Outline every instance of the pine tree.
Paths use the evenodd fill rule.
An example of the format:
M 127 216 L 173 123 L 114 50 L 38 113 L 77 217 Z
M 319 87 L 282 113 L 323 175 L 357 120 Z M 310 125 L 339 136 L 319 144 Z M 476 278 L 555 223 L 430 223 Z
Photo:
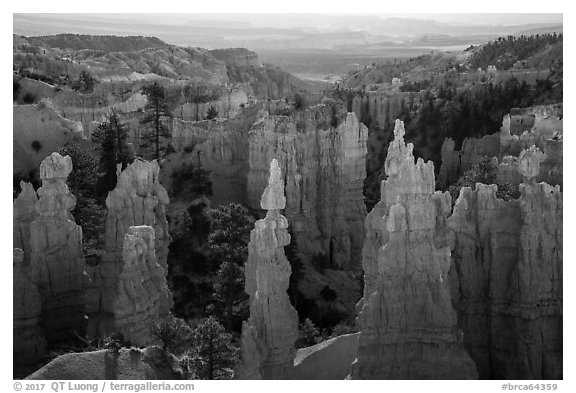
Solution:
M 171 117 L 171 111 L 169 110 L 168 101 L 165 88 L 160 85 L 156 81 L 151 85 L 146 86 L 142 89 L 142 93 L 147 97 L 147 103 L 144 108 L 145 114 L 141 121 L 141 124 L 152 125 L 152 131 L 143 137 L 149 140 L 154 144 L 155 150 L 154 158 L 158 160 L 160 158 L 161 144 L 161 138 L 164 137 L 169 136 L 169 130 L 165 123 L 167 119 Z
M 212 120 L 218 118 L 219 114 L 218 110 L 213 106 L 210 106 L 207 112 L 206 119 L 208 120 Z
M 224 328 L 214 317 L 209 317 L 201 322 L 196 328 L 193 333 L 191 349 L 186 354 L 183 361 L 192 379 L 202 379 L 206 380 L 221 379 L 230 379 L 234 376 L 232 370 L 238 362 L 238 357 L 239 349 L 232 344 L 232 336 L 225 332 Z
M 112 109 L 105 120 L 98 127 L 92 136 L 93 141 L 99 143 L 101 147 L 101 155 L 99 165 L 100 178 L 98 182 L 97 189 L 100 196 L 105 195 L 115 187 L 117 182 L 116 173 L 117 164 L 121 164 L 123 169 L 134 160 L 133 153 L 127 142 L 127 126 L 121 122 L 116 111 Z

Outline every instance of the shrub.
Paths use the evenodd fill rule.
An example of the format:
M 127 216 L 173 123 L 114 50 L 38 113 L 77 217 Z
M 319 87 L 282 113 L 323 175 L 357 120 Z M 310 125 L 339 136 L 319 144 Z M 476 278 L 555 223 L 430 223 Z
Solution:
M 213 106 L 210 106 L 207 112 L 206 119 L 208 120 L 212 120 L 218 118 L 219 114 L 218 110 Z
M 317 340 L 320 336 L 320 333 L 318 329 L 315 325 L 310 319 L 306 318 L 303 323 L 300 324 L 299 329 L 299 336 L 296 342 L 296 347 L 301 348 L 308 347 L 316 344 Z
M 27 104 L 31 104 L 35 102 L 37 98 L 36 95 L 33 94 L 29 92 L 25 94 L 22 99 L 23 99 L 23 102 Z
M 191 327 L 182 319 L 169 315 L 169 316 L 153 324 L 152 329 L 152 333 L 155 338 L 162 343 L 162 349 L 177 355 L 184 353 L 189 347 L 193 332 Z
M 42 146 L 42 145 L 39 141 L 35 140 L 31 143 L 31 146 L 35 151 L 37 153 L 41 150 Z

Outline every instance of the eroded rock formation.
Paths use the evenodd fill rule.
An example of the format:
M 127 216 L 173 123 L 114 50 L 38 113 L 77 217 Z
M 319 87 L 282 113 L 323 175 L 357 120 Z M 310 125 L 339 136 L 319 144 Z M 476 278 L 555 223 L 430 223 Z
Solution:
M 81 124 L 64 118 L 53 108 L 42 102 L 35 105 L 14 105 L 13 110 L 13 172 L 27 175 L 38 168 L 42 161 L 52 152 L 57 151 L 68 142 L 83 138 L 83 129 Z
M 46 348 L 46 343 L 43 330 L 40 325 L 42 313 L 42 299 L 37 287 L 30 279 L 24 261 L 24 252 L 20 249 L 14 247 L 13 254 L 13 359 L 15 368 L 23 366 L 35 364 L 45 354 Z
M 474 191 L 467 187 L 462 189 L 447 224 L 455 232 L 454 263 L 451 273 L 453 296 L 460 326 L 464 332 L 464 344 L 477 365 L 481 379 L 562 379 L 562 194 L 558 186 L 552 187 L 545 183 L 534 182 L 544 155 L 534 146 L 520 154 L 518 166 L 524 181 L 520 186 L 521 199 L 506 202 L 496 197 L 496 185 L 477 184 Z
M 292 379 L 294 374 L 295 341 L 298 335 L 298 315 L 290 303 L 287 292 L 291 271 L 291 267 L 284 253 L 284 247 L 290 243 L 290 236 L 287 231 L 288 221 L 279 213 L 285 206 L 284 185 L 280 168 L 277 160 L 272 160 L 268 185 L 262 194 L 260 206 L 267 211 L 266 217 L 256 222 L 250 238 L 248 259 L 246 265 L 246 292 L 249 296 L 250 306 L 250 318 L 243 323 L 241 342 L 242 365 L 239 371 L 240 377 L 244 379 Z
M 167 272 L 157 263 L 154 246 L 155 240 L 154 229 L 149 226 L 131 226 L 124 238 L 122 253 L 123 257 L 123 268 L 118 279 L 117 292 L 113 304 L 116 331 L 122 333 L 124 338 L 134 345 L 139 346 L 144 346 L 152 344 L 154 340 L 150 330 L 154 322 L 160 319 L 162 313 L 166 314 L 170 307 L 171 294 L 167 286 L 166 277 Z
M 166 219 L 165 208 L 169 201 L 168 194 L 158 180 L 159 167 L 156 161 L 149 162 L 137 159 L 119 174 L 116 188 L 110 192 L 106 200 L 108 214 L 106 222 L 105 253 L 100 264 L 88 271 L 92 279 L 89 294 L 88 310 L 91 315 L 91 321 L 90 334 L 98 335 L 109 331 L 112 327 L 110 319 L 114 313 L 113 302 L 117 295 L 118 280 L 124 266 L 123 259 L 123 247 L 126 234 L 131 226 L 147 225 L 154 229 L 156 260 L 163 270 L 167 272 L 167 262 L 168 246 L 171 240 Z M 161 308 L 160 313 L 163 315 L 168 313 L 172 300 L 168 298 L 167 309 Z
M 38 196 L 31 183 L 21 181 L 20 184 L 21 188 L 21 192 L 13 203 L 13 247 L 23 250 L 24 254 L 24 264 L 29 265 L 31 250 L 30 241 L 30 224 L 39 217 L 36 211 L 36 204 L 38 201 Z
M 546 160 L 540 167 L 540 172 L 537 177 L 537 181 L 544 181 L 553 185 L 562 185 L 563 176 L 562 161 L 563 132 L 562 105 L 551 106 L 535 107 L 514 110 L 508 115 L 504 116 L 500 132 L 480 138 L 468 138 L 464 140 L 460 150 L 455 150 L 455 142 L 447 137 L 442 147 L 442 163 L 439 174 L 438 186 L 443 189 L 456 181 L 465 172 L 484 157 L 495 157 L 508 168 L 501 168 L 504 176 L 503 180 L 510 181 L 512 186 L 516 189 L 522 179 L 509 174 L 517 171 L 514 167 L 510 172 L 508 167 L 516 165 L 514 158 L 518 157 L 521 151 L 529 148 L 534 145 L 544 152 Z M 524 122 L 527 118 L 532 120 Z
M 353 113 L 346 113 L 328 105 L 319 105 L 304 112 L 297 112 L 294 117 L 276 116 L 265 116 L 255 123 L 249 134 L 249 155 L 248 192 L 250 207 L 258 208 L 259 196 L 266 185 L 268 163 L 275 157 L 283 169 L 286 194 L 286 205 L 285 214 L 290 223 L 298 250 L 306 271 L 298 288 L 308 299 L 319 299 L 318 306 L 322 305 L 322 297 L 318 294 L 327 286 L 336 292 L 336 299 L 328 305 L 341 313 L 351 313 L 360 296 L 360 287 L 351 272 L 360 272 L 360 257 L 363 240 L 362 224 L 366 214 L 363 193 L 363 184 L 366 174 L 365 165 L 367 128 L 359 122 Z M 321 260 L 325 265 L 325 274 L 312 267 L 312 260 Z
M 389 145 L 385 168 L 388 179 L 382 182 L 381 200 L 366 219 L 367 237 L 364 249 L 365 290 L 358 321 L 361 331 L 357 358 L 352 367 L 351 378 L 356 379 L 467 379 L 477 377 L 475 365 L 463 348 L 461 334 L 456 330 L 457 317 L 452 305 L 447 277 L 450 266 L 450 247 L 451 239 L 445 224 L 452 203 L 448 193 L 434 192 L 434 170 L 432 162 L 420 159 L 414 164 L 413 144 L 404 144 L 404 124 L 397 119 L 394 133 L 396 138 Z
M 69 191 L 66 181 L 72 170 L 72 159 L 68 156 L 63 157 L 57 153 L 53 153 L 40 164 L 40 177 L 43 185 L 38 190 L 38 201 L 35 209 L 40 216 L 30 224 L 31 265 L 30 270 L 32 281 L 38 286 L 43 302 L 43 312 L 42 321 L 49 342 L 62 340 L 73 337 L 75 332 L 82 335 L 84 330 L 85 284 L 85 264 L 82 245 L 82 228 L 75 223 L 71 213 L 76 203 L 76 198 Z

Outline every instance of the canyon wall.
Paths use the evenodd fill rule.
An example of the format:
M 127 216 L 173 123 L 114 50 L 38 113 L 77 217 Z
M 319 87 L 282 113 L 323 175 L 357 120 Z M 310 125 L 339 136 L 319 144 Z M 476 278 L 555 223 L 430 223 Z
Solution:
M 520 153 L 518 168 L 524 180 L 520 187 L 521 198 L 506 202 L 496 197 L 496 185 L 477 184 L 474 191 L 467 187 L 462 189 L 448 223 L 455 236 L 455 244 L 452 254 L 454 261 L 450 276 L 452 289 L 460 327 L 464 332 L 464 344 L 477 365 L 480 377 L 490 379 L 562 379 L 562 194 L 558 186 L 553 187 L 545 183 L 535 183 L 543 156 L 536 147 Z
M 42 102 L 36 105 L 13 105 L 13 173 L 27 174 L 37 169 L 43 160 L 53 152 L 58 150 L 66 143 L 83 138 L 83 129 L 81 124 L 64 118 L 53 108 Z
M 562 186 L 563 180 L 562 162 L 563 158 L 563 133 L 562 104 L 547 106 L 541 106 L 512 110 L 511 114 L 504 116 L 500 132 L 480 138 L 465 138 L 460 151 L 456 150 L 454 141 L 448 137 L 444 142 L 441 153 L 442 159 L 438 180 L 438 186 L 442 189 L 457 181 L 459 177 L 467 171 L 484 157 L 496 157 L 500 163 L 505 162 L 505 166 L 517 166 L 517 158 L 522 150 L 527 149 L 534 144 L 547 155 L 545 162 L 540 166 L 541 172 L 537 177 L 537 181 L 544 181 L 549 184 Z M 516 190 L 521 180 L 518 176 L 510 175 L 517 172 L 515 168 L 500 168 L 504 180 L 509 181 Z
M 260 207 L 267 212 L 265 218 L 257 221 L 251 233 L 248 247 L 249 253 L 245 270 L 246 274 L 245 291 L 249 296 L 250 308 L 250 317 L 242 325 L 241 350 L 242 365 L 239 370 L 240 379 L 292 379 L 294 375 L 295 342 L 298 336 L 298 316 L 291 304 L 287 293 L 291 271 L 290 265 L 284 253 L 284 247 L 290 243 L 290 236 L 287 230 L 289 221 L 279 213 L 286 207 L 286 199 L 284 195 L 284 182 L 278 160 L 271 160 L 268 185 L 261 196 Z
M 287 200 L 285 213 L 292 226 L 299 252 L 309 258 L 319 253 L 328 256 L 330 266 L 336 269 L 360 271 L 360 256 L 363 240 L 362 223 L 366 214 L 363 199 L 363 183 L 365 176 L 365 163 L 367 130 L 352 113 L 348 113 L 336 127 L 322 122 L 333 117 L 329 106 L 319 106 L 303 113 L 295 119 L 282 116 L 266 116 L 255 123 L 249 133 L 249 153 L 248 196 L 250 207 L 258 208 L 258 197 L 266 185 L 267 163 L 275 157 L 284 171 Z
M 85 326 L 85 263 L 82 244 L 82 228 L 76 224 L 71 213 L 76 203 L 76 198 L 69 191 L 66 181 L 72 170 L 72 159 L 68 156 L 63 157 L 57 153 L 53 153 L 40 164 L 40 177 L 43 185 L 38 190 L 38 200 L 36 204 L 36 210 L 39 216 L 30 225 L 30 277 L 39 290 L 43 303 L 42 322 L 49 343 L 74 338 L 76 333 L 82 336 Z
M 166 206 L 169 202 L 168 194 L 164 188 L 159 182 L 159 167 L 156 161 L 149 162 L 137 159 L 118 174 L 118 181 L 115 189 L 110 192 L 106 200 L 108 211 L 106 222 L 105 243 L 105 253 L 99 265 L 90 268 L 89 273 L 91 280 L 87 307 L 90 317 L 89 334 L 98 336 L 112 331 L 114 324 L 113 316 L 114 312 L 113 303 L 117 295 L 118 280 L 123 268 L 123 248 L 125 236 L 131 226 L 148 225 L 154 229 L 156 260 L 165 272 L 168 268 L 167 264 L 168 246 L 171 240 L 165 213 Z M 161 307 L 160 314 L 167 314 L 171 307 L 172 301 L 171 297 L 162 303 L 167 307 Z
M 451 199 L 448 193 L 434 192 L 434 168 L 432 162 L 420 159 L 414 164 L 413 144 L 404 144 L 404 124 L 397 119 L 394 133 L 396 138 L 389 146 L 385 166 L 388 179 L 382 182 L 381 200 L 366 219 L 367 236 L 363 252 L 363 265 L 365 273 L 365 292 L 357 322 L 361 330 L 357 357 L 352 366 L 351 377 L 355 379 L 472 379 L 477 377 L 476 367 L 464 349 L 461 335 L 456 328 L 457 316 L 452 306 L 448 275 L 450 264 L 450 247 L 452 239 L 446 227 L 446 219 L 450 213 Z
M 239 86 L 235 88 L 229 88 L 218 100 L 202 103 L 187 102 L 180 105 L 175 108 L 172 113 L 175 118 L 187 121 L 200 121 L 206 119 L 207 114 L 210 107 L 214 107 L 218 112 L 218 117 L 223 118 L 233 118 L 239 115 L 244 107 L 248 104 L 248 94 L 246 90 L 250 91 L 249 87 L 245 86 Z
M 167 314 L 171 306 L 169 302 L 172 296 L 168 288 L 166 278 L 167 271 L 156 262 L 154 229 L 149 226 L 131 226 L 124 237 L 122 252 L 123 267 L 118 279 L 116 296 L 113 301 L 113 308 L 116 331 L 122 333 L 124 338 L 133 345 L 140 346 L 145 346 L 153 344 L 154 340 L 151 330 L 154 323 Z

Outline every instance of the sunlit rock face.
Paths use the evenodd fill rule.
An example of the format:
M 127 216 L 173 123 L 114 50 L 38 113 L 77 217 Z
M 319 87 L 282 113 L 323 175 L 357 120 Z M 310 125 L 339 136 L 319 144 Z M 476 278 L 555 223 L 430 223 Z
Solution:
M 76 198 L 69 191 L 66 181 L 72 170 L 72 159 L 68 156 L 63 157 L 57 153 L 53 153 L 40 164 L 40 177 L 43 185 L 38 190 L 38 200 L 36 204 L 36 211 L 39 216 L 30 225 L 30 275 L 33 282 L 37 285 L 43 301 L 42 323 L 45 328 L 48 342 L 54 342 L 76 337 L 74 333 L 83 335 L 85 316 L 85 264 L 82 246 L 82 228 L 75 223 L 71 213 L 76 203 Z
M 110 192 L 106 200 L 108 211 L 106 223 L 105 246 L 105 253 L 100 264 L 89 269 L 91 280 L 89 292 L 87 309 L 91 317 L 89 331 L 90 335 L 100 335 L 106 332 L 110 332 L 113 327 L 113 303 L 117 293 L 118 280 L 123 268 L 123 248 L 125 236 L 132 226 L 147 225 L 154 229 L 154 244 L 157 263 L 167 272 L 167 262 L 168 246 L 171 240 L 169 233 L 165 210 L 167 205 L 170 201 L 167 192 L 158 180 L 159 167 L 156 161 L 150 162 L 138 159 L 119 173 L 116 188 Z M 172 304 L 171 296 L 159 313 L 163 315 L 167 314 Z
M 270 174 L 268 185 L 261 196 L 260 207 L 267 211 L 266 218 L 256 221 L 249 243 L 249 254 L 246 266 L 246 292 L 249 296 L 250 306 L 250 318 L 242 324 L 241 350 L 242 364 L 239 370 L 239 376 L 243 379 L 292 379 L 294 375 L 295 342 L 298 335 L 298 315 L 290 303 L 287 292 L 291 271 L 290 265 L 284 253 L 284 247 L 290 243 L 290 236 L 287 231 L 288 221 L 280 213 L 286 204 L 282 174 L 277 160 L 272 160 L 270 166 Z
M 172 296 L 168 288 L 166 278 L 167 272 L 156 262 L 154 229 L 149 226 L 131 226 L 124 238 L 122 256 L 123 267 L 118 279 L 117 292 L 113 304 L 115 331 L 122 333 L 124 338 L 134 345 L 145 346 L 152 344 L 154 340 L 151 330 L 154 322 L 158 321 L 170 306 L 169 301 Z
M 506 202 L 496 197 L 496 185 L 477 184 L 474 191 L 467 187 L 462 189 L 448 223 L 455 236 L 452 271 L 450 275 L 459 324 L 463 331 L 465 346 L 477 365 L 481 379 L 562 379 L 562 373 L 562 194 L 558 186 L 553 187 L 545 183 L 536 183 L 535 179 L 540 173 L 539 165 L 545 157 L 538 149 L 533 147 L 522 152 L 518 159 L 518 168 L 523 180 L 519 187 L 521 195 L 519 199 Z
M 461 333 L 456 329 L 457 317 L 452 305 L 448 276 L 450 265 L 450 245 L 453 240 L 446 226 L 446 219 L 450 212 L 451 200 L 448 193 L 434 192 L 434 170 L 432 162 L 425 163 L 421 158 L 415 164 L 411 144 L 405 145 L 403 122 L 396 120 L 395 140 L 389 145 L 385 168 L 388 179 L 382 183 L 381 200 L 367 218 L 367 235 L 363 263 L 366 278 L 365 290 L 358 321 L 361 330 L 357 358 L 352 366 L 351 377 L 355 379 L 468 379 L 477 377 L 477 371 L 473 361 L 464 350 Z M 379 230 L 373 233 L 372 225 L 378 226 Z
M 13 359 L 15 368 L 28 365 L 32 365 L 39 361 L 46 351 L 46 342 L 44 336 L 44 332 L 41 326 L 42 310 L 42 298 L 37 287 L 30 279 L 24 261 L 24 252 L 20 249 L 14 247 L 13 254 Z

